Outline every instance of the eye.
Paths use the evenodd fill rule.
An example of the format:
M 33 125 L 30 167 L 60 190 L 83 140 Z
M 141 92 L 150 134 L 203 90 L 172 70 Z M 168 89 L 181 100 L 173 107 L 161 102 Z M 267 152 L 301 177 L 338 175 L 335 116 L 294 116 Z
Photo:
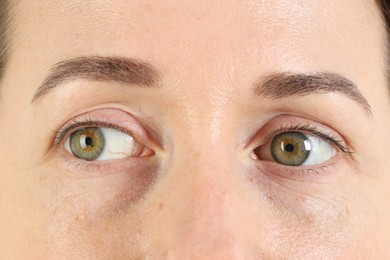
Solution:
M 273 160 L 280 164 L 290 166 L 314 165 L 328 161 L 337 154 L 336 148 L 328 141 L 321 138 L 299 132 L 290 131 L 278 134 L 272 138 L 271 142 L 259 147 L 254 150 L 254 153 L 259 160 Z
M 110 128 L 96 127 L 86 127 L 75 131 L 67 138 L 64 144 L 65 149 L 76 157 L 88 161 L 99 161 L 120 159 L 128 157 L 138 157 L 148 155 L 150 155 L 154 152 L 145 146 L 138 143 L 133 136 L 122 131 Z

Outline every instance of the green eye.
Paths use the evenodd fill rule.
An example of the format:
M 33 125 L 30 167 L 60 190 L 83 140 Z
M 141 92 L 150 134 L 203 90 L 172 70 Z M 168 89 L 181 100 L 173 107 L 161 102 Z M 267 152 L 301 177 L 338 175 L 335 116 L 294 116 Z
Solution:
M 85 127 L 75 131 L 65 140 L 64 145 L 65 150 L 66 150 L 74 156 L 80 159 L 88 161 L 100 161 L 115 160 L 130 157 L 138 157 L 150 155 L 153 155 L 153 151 L 143 145 L 137 143 L 133 136 L 123 131 L 111 128 L 99 127 Z
M 272 141 L 271 146 L 271 153 L 275 161 L 281 164 L 285 165 L 294 166 L 298 166 L 303 164 L 309 156 L 311 149 L 311 144 L 308 138 L 304 134 L 297 132 L 285 132 L 275 136 Z
M 102 153 L 104 149 L 105 145 L 105 140 L 104 136 L 102 132 L 99 128 L 93 127 L 81 129 L 73 133 L 70 137 L 70 149 L 73 154 L 77 157 L 86 160 L 96 160 Z
M 308 166 L 321 164 L 329 160 L 337 155 L 337 150 L 330 140 L 334 138 L 323 138 L 318 136 L 295 131 L 286 131 L 276 135 L 269 141 L 260 146 L 256 147 L 253 152 L 257 160 L 264 161 L 273 161 L 279 164 L 290 166 Z

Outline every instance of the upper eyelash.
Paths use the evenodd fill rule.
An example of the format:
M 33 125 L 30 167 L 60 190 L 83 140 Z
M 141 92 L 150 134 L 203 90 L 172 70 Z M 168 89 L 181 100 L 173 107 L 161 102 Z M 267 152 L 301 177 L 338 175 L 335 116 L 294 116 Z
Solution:
M 272 131 L 267 135 L 266 140 L 269 140 L 273 137 L 283 132 L 294 131 L 302 131 L 309 132 L 323 139 L 332 143 L 337 147 L 344 153 L 349 155 L 353 155 L 353 151 L 341 140 L 337 140 L 336 138 L 324 133 L 316 127 L 311 125 L 305 124 L 301 124 L 297 125 L 292 125 L 290 126 L 286 125 L 276 129 Z M 56 132 L 54 144 L 57 145 L 62 142 L 66 135 L 73 130 L 84 127 L 101 127 L 113 129 L 121 131 L 127 133 L 130 135 L 134 134 L 129 131 L 130 130 L 124 128 L 117 125 L 102 121 L 97 121 L 89 118 L 81 120 L 75 120 L 62 129 Z
M 303 131 L 311 133 L 323 139 L 332 143 L 344 153 L 349 155 L 353 155 L 353 150 L 352 152 L 351 148 L 344 144 L 343 140 L 338 140 L 334 137 L 328 134 L 326 134 L 320 130 L 316 127 L 308 124 L 300 124 L 296 125 L 289 125 L 291 126 L 286 125 L 276 129 L 272 131 L 267 135 L 266 140 L 271 140 L 274 136 L 284 132 L 293 131 Z
M 124 128 L 117 125 L 102 121 L 94 120 L 87 118 L 88 119 L 77 120 L 79 119 L 74 120 L 68 124 L 67 125 L 67 126 L 57 131 L 55 137 L 54 144 L 56 145 L 60 144 L 63 140 L 68 134 L 70 132 L 77 129 L 85 127 L 100 127 L 113 129 L 121 131 L 130 135 L 133 135 L 133 133 L 127 129 Z

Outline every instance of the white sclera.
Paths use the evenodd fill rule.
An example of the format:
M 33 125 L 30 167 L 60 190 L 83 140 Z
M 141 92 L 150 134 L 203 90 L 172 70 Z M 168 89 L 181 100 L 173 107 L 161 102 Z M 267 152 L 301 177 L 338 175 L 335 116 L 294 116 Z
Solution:
M 327 161 L 336 155 L 337 152 L 335 148 L 327 141 L 321 138 L 308 135 L 306 135 L 310 143 L 310 152 L 308 157 L 302 165 L 311 165 L 320 164 Z
M 99 157 L 95 161 L 111 160 L 120 159 L 132 156 L 134 152 L 135 146 L 135 142 L 134 138 L 130 135 L 126 133 L 122 132 L 118 130 L 107 128 L 99 128 L 103 134 L 104 138 L 104 148 L 102 152 Z M 73 154 L 70 147 L 70 137 L 66 141 L 64 146 L 67 151 Z

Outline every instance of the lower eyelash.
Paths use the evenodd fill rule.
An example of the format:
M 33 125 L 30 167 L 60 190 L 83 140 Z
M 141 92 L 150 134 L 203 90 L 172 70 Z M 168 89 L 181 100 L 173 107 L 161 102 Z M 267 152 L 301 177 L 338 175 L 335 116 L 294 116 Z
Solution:
M 308 167 L 302 168 L 283 166 L 278 165 L 273 162 L 262 162 L 254 166 L 259 170 L 272 177 L 275 177 L 283 179 L 296 180 L 300 181 L 321 182 L 326 181 L 326 176 L 333 176 L 332 174 L 342 163 L 338 160 L 334 160 L 333 164 L 327 165 L 323 165 L 319 167 L 315 168 L 310 168 Z M 318 178 L 319 175 L 322 178 Z
M 101 171 L 108 172 L 111 167 L 110 163 L 100 162 L 86 161 L 79 159 L 72 158 L 72 159 L 61 153 L 61 157 L 63 161 L 67 164 L 67 166 L 77 170 L 89 172 L 94 172 Z

